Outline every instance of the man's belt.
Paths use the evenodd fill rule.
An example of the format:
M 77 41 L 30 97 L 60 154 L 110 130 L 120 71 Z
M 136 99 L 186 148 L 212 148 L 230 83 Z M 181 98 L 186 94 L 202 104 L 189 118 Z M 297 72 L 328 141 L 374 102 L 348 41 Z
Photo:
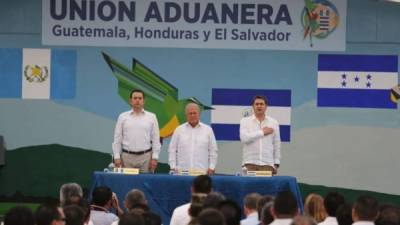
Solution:
M 124 152 L 130 154 L 138 155 L 142 155 L 151 151 L 152 151 L 152 148 L 150 148 L 150 149 L 142 151 L 130 151 L 123 149 L 121 150 Z

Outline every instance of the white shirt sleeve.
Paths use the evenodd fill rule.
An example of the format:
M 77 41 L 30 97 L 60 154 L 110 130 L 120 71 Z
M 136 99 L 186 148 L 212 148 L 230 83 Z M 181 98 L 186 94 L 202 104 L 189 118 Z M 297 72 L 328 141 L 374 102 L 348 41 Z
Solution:
M 154 159 L 158 160 L 160 151 L 161 150 L 160 137 L 159 127 L 157 119 L 155 115 L 153 114 L 153 121 L 152 136 L 152 151 L 153 149 L 152 159 Z
M 179 134 L 179 130 L 177 127 L 174 132 L 171 139 L 168 150 L 169 156 L 169 163 L 170 169 L 176 169 L 176 161 L 178 146 Z
M 209 138 L 210 138 L 209 143 L 209 168 L 213 170 L 215 170 L 215 169 L 217 162 L 217 153 L 218 149 L 216 139 L 213 131 L 211 127 L 210 129 L 210 133 Z
M 114 133 L 114 140 L 112 144 L 114 159 L 120 159 L 121 150 L 122 146 L 122 137 L 123 131 L 122 133 L 122 128 L 123 114 L 119 115 L 115 128 Z
M 274 163 L 276 164 L 280 164 L 281 152 L 281 142 L 280 133 L 279 124 L 277 124 L 274 133 L 273 141 L 274 155 Z

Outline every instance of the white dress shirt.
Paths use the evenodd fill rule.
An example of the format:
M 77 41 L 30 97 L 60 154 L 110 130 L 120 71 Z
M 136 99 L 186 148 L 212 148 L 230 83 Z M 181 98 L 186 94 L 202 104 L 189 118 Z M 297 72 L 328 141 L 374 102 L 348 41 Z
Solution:
M 272 222 L 268 225 L 289 225 L 291 224 L 293 220 L 292 218 L 288 218 L 282 219 L 276 218 L 278 219 L 274 219 L 273 222 Z
M 240 221 L 240 225 L 256 225 L 260 224 L 260 221 L 258 219 L 258 212 L 256 211 L 250 214 L 244 219 Z
M 191 218 L 189 214 L 189 210 L 191 203 L 187 203 L 187 204 L 182 205 L 174 209 L 172 216 L 171 215 L 170 225 L 188 225 L 189 221 L 190 223 Z
M 217 161 L 217 146 L 214 133 L 211 127 L 200 122 L 197 126 L 193 127 L 187 122 L 177 127 L 173 134 L 169 147 L 169 164 L 171 169 L 185 170 L 194 169 L 208 170 L 209 169 L 215 169 Z
M 351 225 L 374 225 L 376 224 L 372 221 L 358 221 L 356 222 L 355 222 Z
M 160 140 L 159 128 L 157 120 L 155 114 L 144 110 L 138 114 L 133 112 L 133 110 L 131 110 L 120 114 L 117 121 L 114 134 L 114 141 L 112 145 L 114 157 L 116 159 L 120 159 L 122 148 L 128 151 L 137 152 L 144 151 L 152 148 L 152 159 L 158 159 L 161 147 Z
M 269 116 L 265 116 L 265 118 L 261 123 L 254 115 L 247 117 L 243 118 L 240 123 L 240 138 L 243 145 L 243 165 L 249 163 L 249 164 L 274 166 L 274 164 L 280 164 L 281 152 L 280 153 L 281 145 L 281 141 L 280 137 L 279 124 L 276 120 Z M 272 134 L 266 135 L 265 137 L 262 128 L 269 127 L 274 130 Z
M 336 217 L 333 217 L 329 216 L 325 218 L 325 220 L 317 224 L 320 225 L 338 225 L 338 223 Z

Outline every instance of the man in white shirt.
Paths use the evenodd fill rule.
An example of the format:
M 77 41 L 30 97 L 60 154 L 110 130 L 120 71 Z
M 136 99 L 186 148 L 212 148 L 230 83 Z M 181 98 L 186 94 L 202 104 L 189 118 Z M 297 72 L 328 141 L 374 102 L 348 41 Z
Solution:
M 258 170 L 265 171 L 272 171 L 275 175 L 280 164 L 281 152 L 280 154 L 281 146 L 281 141 L 278 121 L 269 116 L 266 115 L 267 103 L 268 105 L 267 99 L 263 96 L 255 96 L 252 103 L 254 114 L 248 117 L 243 118 L 240 122 L 240 138 L 243 145 L 243 160 L 242 165 L 249 171 L 254 171 Z
M 299 214 L 299 210 L 297 205 L 297 201 L 294 195 L 289 191 L 279 192 L 274 201 L 274 202 L 273 206 L 271 210 L 271 213 L 274 219 L 272 223 L 269 224 L 271 225 L 290 225 L 292 222 L 294 217 L 298 215 Z
M 174 132 L 169 147 L 169 163 L 171 170 L 179 171 L 183 170 L 196 169 L 202 170 L 210 175 L 214 174 L 217 161 L 217 146 L 214 133 L 211 127 L 205 124 L 200 122 L 200 110 L 198 105 L 194 103 L 190 103 L 186 106 L 185 111 L 187 122 L 177 127 Z
M 189 209 L 191 204 L 190 202 L 188 203 L 180 206 L 174 209 L 173 213 L 171 217 L 170 225 L 188 225 L 188 222 L 189 224 L 191 218 L 189 214 Z M 191 189 L 192 195 L 195 194 L 209 194 L 212 190 L 212 181 L 210 177 L 206 175 L 201 175 L 196 177 L 193 181 L 193 183 Z
M 140 168 L 140 172 L 147 172 L 151 171 L 154 172 L 157 166 L 161 146 L 160 141 L 159 128 L 157 119 L 155 114 L 144 110 L 144 103 L 145 101 L 144 92 L 140 90 L 133 90 L 130 95 L 130 102 L 133 110 L 131 110 L 120 114 L 116 125 L 114 134 L 113 151 L 115 167 L 122 167 Z
M 358 198 L 354 204 L 352 210 L 352 218 L 354 222 L 353 225 L 375 225 L 374 221 L 378 218 L 379 206 L 378 202 L 375 198 L 371 196 L 364 195 L 359 197 Z
M 243 202 L 244 208 L 244 213 L 246 217 L 245 219 L 241 220 L 241 225 L 257 225 L 260 223 L 258 219 L 257 203 L 262 196 L 260 194 L 256 193 L 250 193 L 246 195 Z
M 340 194 L 337 192 L 330 192 L 325 196 L 324 201 L 324 206 L 328 215 L 325 219 L 325 220 L 318 224 L 319 225 L 338 225 L 338 222 L 336 218 L 336 213 L 338 208 L 345 203 L 344 197 Z

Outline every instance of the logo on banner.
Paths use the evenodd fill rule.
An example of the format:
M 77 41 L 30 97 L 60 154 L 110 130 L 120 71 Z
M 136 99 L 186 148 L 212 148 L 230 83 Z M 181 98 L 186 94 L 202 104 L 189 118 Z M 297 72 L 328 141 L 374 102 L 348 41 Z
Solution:
M 30 65 L 26 65 L 24 69 L 24 75 L 27 81 L 33 83 L 31 82 L 35 82 L 39 83 L 44 82 L 47 78 L 49 74 L 47 66 L 40 66 L 36 65 L 32 66 Z
M 311 48 L 313 45 L 312 38 L 314 37 L 320 39 L 324 39 L 334 32 L 339 24 L 340 18 L 339 13 L 335 5 L 330 2 L 331 1 L 325 0 L 305 0 L 305 4 L 306 4 L 302 13 L 301 19 L 302 25 L 304 29 L 304 39 L 309 38 Z

